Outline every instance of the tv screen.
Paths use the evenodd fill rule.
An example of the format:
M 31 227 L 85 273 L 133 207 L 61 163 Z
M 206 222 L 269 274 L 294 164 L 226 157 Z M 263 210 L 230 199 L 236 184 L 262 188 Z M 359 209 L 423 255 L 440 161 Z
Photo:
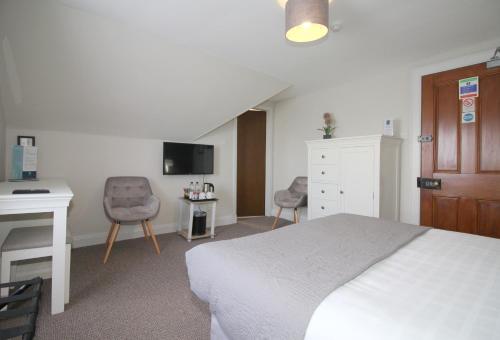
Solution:
M 210 145 L 194 144 L 182 143 L 164 142 L 163 151 L 163 175 L 170 175 L 195 174 L 213 174 L 214 145 Z

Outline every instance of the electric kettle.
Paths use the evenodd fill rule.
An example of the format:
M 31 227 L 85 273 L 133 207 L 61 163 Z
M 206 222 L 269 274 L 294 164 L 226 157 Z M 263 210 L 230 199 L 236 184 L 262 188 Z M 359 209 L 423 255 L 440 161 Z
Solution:
M 207 193 L 209 192 L 213 193 L 215 192 L 214 185 L 211 183 L 204 183 L 203 186 L 203 192 Z
M 215 188 L 213 184 L 211 183 L 203 183 L 203 193 L 204 191 L 207 195 L 207 198 L 210 199 L 216 198 L 215 197 Z

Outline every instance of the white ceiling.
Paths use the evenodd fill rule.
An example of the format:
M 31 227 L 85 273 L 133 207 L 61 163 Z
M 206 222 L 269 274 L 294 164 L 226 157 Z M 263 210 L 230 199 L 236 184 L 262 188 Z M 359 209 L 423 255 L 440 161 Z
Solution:
M 277 100 L 325 87 L 331 87 L 341 82 L 419 61 L 465 47 L 500 38 L 500 0 L 333 0 L 331 7 L 331 22 L 343 22 L 343 29 L 324 40 L 310 45 L 294 45 L 284 40 L 284 11 L 277 0 L 217 0 L 205 1 L 147 0 L 0 0 L 0 31 L 3 42 L 1 56 L 4 66 L 0 72 L 0 85 L 7 123 L 23 127 L 73 129 L 90 132 L 120 134 L 178 139 L 191 139 L 226 121 L 237 114 L 270 98 Z
M 284 10 L 280 5 L 281 0 L 221 0 L 199 1 L 158 0 L 61 0 L 66 4 L 111 18 L 115 18 L 134 26 L 163 36 L 170 41 L 200 50 L 280 79 L 292 85 L 292 89 L 281 98 L 332 85 L 345 79 L 357 77 L 375 68 L 380 69 L 406 64 L 466 46 L 500 38 L 500 0 L 333 0 L 331 6 L 331 22 L 342 22 L 343 28 L 340 32 L 332 34 L 325 40 L 311 45 L 298 45 L 287 42 L 284 38 Z

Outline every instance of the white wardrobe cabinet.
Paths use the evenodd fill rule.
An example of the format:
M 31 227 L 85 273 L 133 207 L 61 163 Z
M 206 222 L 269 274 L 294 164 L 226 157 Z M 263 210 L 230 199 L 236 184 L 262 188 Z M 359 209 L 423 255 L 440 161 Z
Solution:
M 342 212 L 368 216 L 380 217 L 399 221 L 400 149 L 401 139 L 379 135 L 369 136 L 338 138 L 327 140 L 306 141 L 308 148 L 308 218 L 312 219 Z

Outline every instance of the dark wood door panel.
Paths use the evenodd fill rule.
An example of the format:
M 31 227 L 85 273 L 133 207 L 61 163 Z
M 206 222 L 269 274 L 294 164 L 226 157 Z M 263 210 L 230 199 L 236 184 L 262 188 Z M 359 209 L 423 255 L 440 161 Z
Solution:
M 457 230 L 458 220 L 458 216 L 459 198 L 453 197 L 444 197 L 435 196 L 433 199 L 433 226 L 437 228 L 454 231 Z
M 500 171 L 500 84 L 500 74 L 496 74 L 481 79 L 480 84 L 481 93 L 480 102 L 480 110 L 481 114 L 480 119 L 480 171 Z
M 456 231 L 466 233 L 477 234 L 477 200 L 472 198 L 467 198 L 461 197 L 459 200 L 458 211 L 457 226 Z
M 458 136 L 459 114 L 458 102 L 457 98 L 458 85 L 455 83 L 439 87 L 435 90 L 438 94 L 437 98 L 436 117 L 435 121 L 436 127 L 436 134 L 435 167 L 435 171 L 458 171 Z
M 237 122 L 237 217 L 252 216 L 261 216 L 265 215 L 265 172 L 266 150 L 266 111 L 248 111 L 238 117 Z
M 483 236 L 487 236 L 491 237 L 500 238 L 500 200 L 493 201 L 479 200 L 478 203 L 478 233 Z

